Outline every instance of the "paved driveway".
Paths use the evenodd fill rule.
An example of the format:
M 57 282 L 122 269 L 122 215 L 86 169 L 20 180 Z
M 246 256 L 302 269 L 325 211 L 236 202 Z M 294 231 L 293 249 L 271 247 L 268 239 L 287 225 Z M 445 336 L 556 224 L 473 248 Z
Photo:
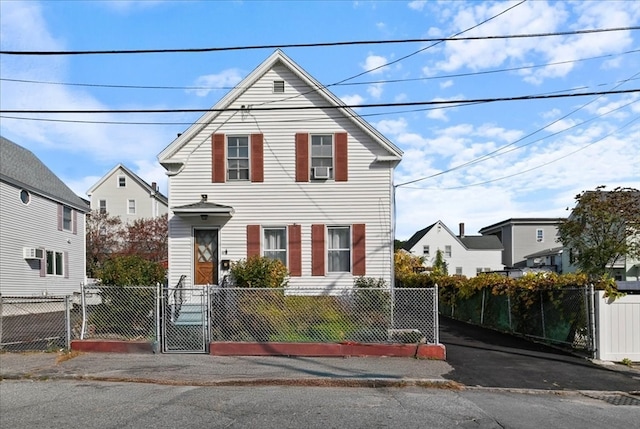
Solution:
M 613 370 L 580 357 L 522 339 L 440 316 L 440 341 L 446 346 L 447 362 L 455 369 L 444 377 L 469 386 L 533 389 L 565 390 L 640 391 L 640 371 L 628 369 L 621 365 L 616 365 L 617 370 Z

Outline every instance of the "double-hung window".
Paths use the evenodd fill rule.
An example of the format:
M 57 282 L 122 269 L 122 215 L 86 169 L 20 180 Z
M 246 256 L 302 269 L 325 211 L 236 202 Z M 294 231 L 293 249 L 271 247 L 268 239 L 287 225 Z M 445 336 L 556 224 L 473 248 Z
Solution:
M 452 247 L 450 245 L 446 245 L 445 247 L 444 256 L 450 258 L 452 255 Z
M 268 227 L 263 229 L 263 255 L 268 258 L 280 260 L 287 267 L 287 246 L 286 227 Z
M 351 252 L 350 227 L 327 227 L 327 237 L 328 272 L 350 272 L 351 260 Z
M 227 180 L 249 180 L 249 170 L 250 166 L 249 161 L 249 136 L 229 136 L 227 142 Z
M 64 206 L 62 210 L 62 224 L 63 230 L 70 231 L 74 230 L 73 229 L 73 221 L 72 210 L 70 207 Z
M 126 176 L 118 176 L 118 187 L 126 187 Z
M 329 134 L 325 134 L 321 135 L 311 135 L 311 178 L 319 180 L 324 179 L 333 178 L 333 135 Z
M 542 229 L 536 229 L 536 241 L 539 242 L 543 242 L 544 240 L 544 230 Z
M 63 276 L 64 274 L 63 270 L 64 264 L 64 253 L 60 252 L 48 250 L 46 252 L 46 274 L 53 276 Z
M 133 215 L 131 214 L 136 214 L 136 200 L 134 199 L 129 199 L 128 201 L 127 210 L 127 214 Z
M 423 256 L 430 256 L 430 246 L 428 245 L 424 245 L 423 248 Z
M 99 211 L 102 215 L 103 214 L 107 213 L 107 201 L 103 199 L 99 200 Z

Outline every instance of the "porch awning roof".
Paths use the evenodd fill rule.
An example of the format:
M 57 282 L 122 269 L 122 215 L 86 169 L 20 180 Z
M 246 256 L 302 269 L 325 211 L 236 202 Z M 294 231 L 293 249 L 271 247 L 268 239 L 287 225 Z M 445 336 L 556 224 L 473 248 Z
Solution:
M 223 215 L 232 216 L 235 212 L 232 207 L 207 201 L 201 201 L 194 203 L 170 208 L 176 215 L 184 217 L 189 216 L 212 215 Z

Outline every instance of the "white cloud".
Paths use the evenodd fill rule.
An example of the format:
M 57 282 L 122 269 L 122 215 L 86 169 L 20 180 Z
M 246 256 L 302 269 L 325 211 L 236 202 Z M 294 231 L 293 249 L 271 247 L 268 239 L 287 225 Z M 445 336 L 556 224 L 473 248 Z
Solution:
M 200 89 L 192 90 L 187 90 L 188 93 L 194 93 L 200 97 L 205 97 L 211 92 L 217 90 L 223 90 L 226 92 L 233 88 L 236 84 L 242 80 L 242 75 L 240 70 L 233 68 L 214 74 L 204 75 L 197 78 L 194 84 L 197 87 L 201 87 Z
M 452 80 L 447 80 L 443 82 L 442 82 L 439 84 L 441 89 L 445 89 L 450 87 L 454 84 Z
M 374 74 L 379 74 L 383 73 L 385 66 L 388 62 L 385 57 L 371 54 L 369 54 L 365 60 L 365 61 L 361 66 L 365 71 Z
M 379 99 L 382 96 L 384 84 L 382 83 L 374 83 L 376 84 L 372 84 L 367 87 L 367 93 L 372 97 L 375 99 Z
M 362 104 L 365 100 L 365 98 L 357 94 L 353 94 L 351 95 L 345 95 L 340 97 L 341 100 L 347 105 L 351 106 L 358 105 Z
M 408 6 L 409 8 L 414 10 L 421 11 L 423 10 L 425 5 L 426 5 L 426 0 L 414 0 L 410 2 L 409 2 Z

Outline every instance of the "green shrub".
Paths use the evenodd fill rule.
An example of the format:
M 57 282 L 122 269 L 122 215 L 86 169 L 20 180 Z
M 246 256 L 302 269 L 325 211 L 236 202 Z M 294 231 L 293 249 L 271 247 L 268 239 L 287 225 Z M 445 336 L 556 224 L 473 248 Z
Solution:
M 279 260 L 258 256 L 252 256 L 252 257 L 235 262 L 231 266 L 230 272 L 235 282 L 236 286 L 247 288 L 279 288 L 287 286 L 289 273 L 283 263 Z

